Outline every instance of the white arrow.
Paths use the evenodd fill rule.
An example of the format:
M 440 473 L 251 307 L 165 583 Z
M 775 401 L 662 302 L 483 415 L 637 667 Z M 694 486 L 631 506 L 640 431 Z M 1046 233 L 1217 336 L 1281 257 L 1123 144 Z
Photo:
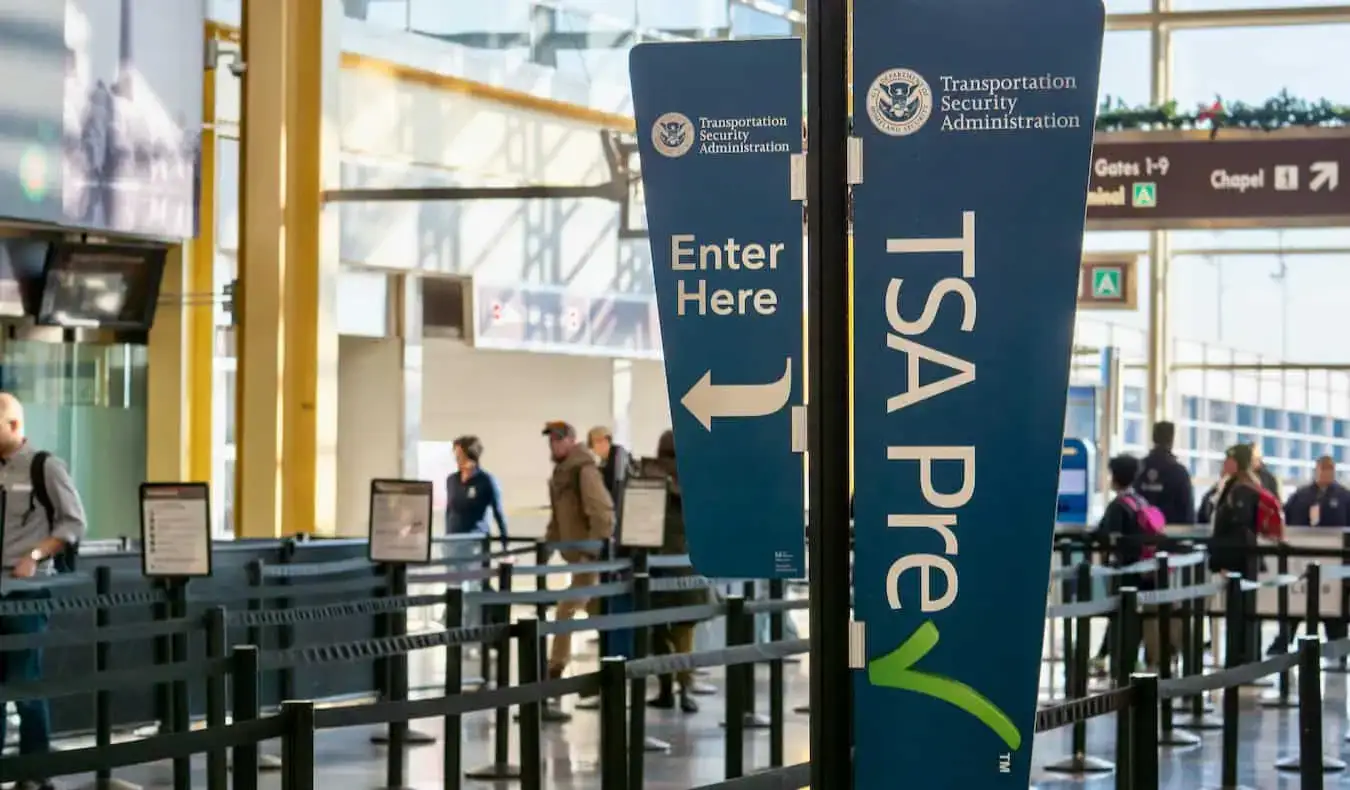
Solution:
M 681 400 L 682 405 L 710 432 L 714 417 L 758 417 L 773 414 L 786 406 L 791 394 L 792 372 L 791 359 L 787 358 L 784 374 L 777 381 L 766 384 L 748 385 L 716 385 L 712 383 L 710 370 L 699 379 Z
M 1311 163 L 1310 168 L 1312 175 L 1309 184 L 1310 190 L 1315 192 L 1326 186 L 1328 192 L 1337 190 L 1339 183 L 1339 161 L 1322 161 Z

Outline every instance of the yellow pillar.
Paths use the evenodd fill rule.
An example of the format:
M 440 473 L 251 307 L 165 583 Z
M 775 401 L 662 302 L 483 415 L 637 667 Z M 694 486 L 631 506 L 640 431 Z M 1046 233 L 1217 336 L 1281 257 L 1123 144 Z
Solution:
M 172 482 L 187 479 L 189 472 L 187 461 L 190 441 L 187 412 L 189 393 L 184 356 L 186 348 L 186 320 L 192 299 L 187 295 L 187 273 L 192 265 L 185 246 L 171 248 L 167 257 L 161 290 L 163 303 L 157 310 L 147 345 L 147 414 L 151 416 L 146 420 L 146 478 L 153 481 Z
M 321 193 L 337 165 L 335 97 L 339 51 L 335 31 L 343 16 L 333 0 L 244 0 L 242 37 L 244 76 L 240 167 L 241 221 L 237 395 L 236 534 L 248 538 L 300 533 L 332 534 L 336 469 L 336 337 L 333 323 L 337 273 L 335 223 L 322 206 Z
M 213 65 L 203 75 L 203 98 L 201 148 L 201 172 L 198 200 L 199 231 L 192 244 L 191 265 L 185 279 L 188 291 L 195 296 L 191 309 L 185 309 L 186 329 L 187 440 L 186 479 L 197 482 L 210 481 L 214 485 L 223 485 L 223 481 L 213 481 L 213 415 L 215 335 L 214 299 L 207 299 L 205 295 L 217 295 L 214 270 L 216 248 L 215 226 L 216 222 L 216 72 Z M 207 38 L 214 37 L 217 31 L 207 28 Z

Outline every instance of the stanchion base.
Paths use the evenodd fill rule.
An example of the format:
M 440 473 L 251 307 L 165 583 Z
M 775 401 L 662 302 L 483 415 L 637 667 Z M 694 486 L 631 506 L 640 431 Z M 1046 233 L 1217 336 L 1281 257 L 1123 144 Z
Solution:
M 810 715 L 811 709 L 809 705 L 801 705 L 793 708 L 793 713 L 804 715 Z
M 406 732 L 405 739 L 405 745 L 410 746 L 427 745 L 437 743 L 436 737 L 421 731 L 411 728 Z M 374 744 L 385 745 L 389 742 L 389 737 L 387 729 L 375 733 L 370 736 L 370 742 Z
M 1175 718 L 1173 723 L 1177 726 L 1190 731 L 1217 731 L 1222 729 L 1223 725 L 1221 720 L 1209 715 L 1204 715 L 1197 717 L 1190 715 L 1183 715 Z
M 710 684 L 698 682 L 691 683 L 689 690 L 691 694 L 702 696 L 711 696 L 717 694 L 719 690 L 716 686 Z
M 746 729 L 766 729 L 770 727 L 770 720 L 761 714 L 753 713 L 745 713 L 743 727 Z M 726 722 L 722 721 L 719 726 L 726 728 Z
M 1169 733 L 1165 731 L 1159 733 L 1158 745 L 1175 748 L 1184 748 L 1199 745 L 1202 740 L 1199 736 L 1181 729 L 1174 729 Z
M 1322 760 L 1322 773 L 1333 773 L 1345 770 L 1347 766 L 1345 762 L 1334 757 L 1323 755 Z M 1302 769 L 1299 756 L 1295 755 L 1277 761 L 1275 765 L 1278 770 L 1290 772 L 1300 772 Z
M 644 750 L 647 752 L 653 752 L 666 753 L 670 752 L 672 747 L 670 743 L 647 735 L 644 740 Z
M 1109 761 L 1088 755 L 1072 755 L 1060 761 L 1044 766 L 1043 770 L 1055 773 L 1082 775 L 1108 773 L 1115 770 L 1115 765 Z
M 480 768 L 471 770 L 465 773 L 466 778 L 480 780 L 518 780 L 521 776 L 520 767 L 512 764 L 490 764 Z
M 111 778 L 103 781 L 96 779 L 85 785 L 81 786 L 80 790 L 142 790 L 142 786 L 129 782 L 115 778 Z
M 1263 694 L 1259 701 L 1260 706 L 1267 709 L 1295 709 L 1299 707 L 1299 700 L 1297 696 L 1291 693 L 1286 697 L 1282 697 L 1277 693 L 1271 694 Z

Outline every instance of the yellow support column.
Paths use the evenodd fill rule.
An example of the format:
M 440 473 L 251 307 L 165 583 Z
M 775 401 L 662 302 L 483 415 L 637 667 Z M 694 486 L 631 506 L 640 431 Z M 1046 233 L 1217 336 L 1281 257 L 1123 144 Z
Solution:
M 324 208 L 322 190 L 340 186 L 338 97 L 341 49 L 339 30 L 344 16 L 342 6 L 334 0 L 285 0 L 288 6 L 287 30 L 291 53 L 287 63 L 287 138 L 298 142 L 287 150 L 286 251 L 286 368 L 284 396 L 283 514 L 286 534 L 302 532 L 332 537 L 336 529 L 338 338 L 336 323 L 336 294 L 339 269 L 337 207 Z
M 216 72 L 213 66 L 203 74 L 203 103 L 198 206 L 199 228 L 191 248 L 190 266 L 185 279 L 188 292 L 194 296 L 190 307 L 183 307 L 186 324 L 186 380 L 187 436 L 186 479 L 195 482 L 209 481 L 218 486 L 224 481 L 213 481 L 213 416 L 215 336 L 214 298 L 216 290 L 214 271 L 216 247 L 215 227 L 216 221 Z M 206 33 L 209 39 L 217 34 L 209 28 Z
M 338 56 L 335 30 L 343 15 L 333 0 L 244 0 L 242 40 L 245 69 L 241 134 L 241 222 L 237 397 L 236 534 L 248 538 L 300 533 L 332 534 L 333 524 L 336 434 L 336 339 L 333 319 L 337 270 L 333 220 L 325 214 L 320 198 L 330 169 L 337 167 L 334 113 Z
M 147 365 L 146 478 L 153 481 L 172 482 L 186 479 L 189 436 L 187 409 L 188 391 L 185 360 L 185 320 L 190 310 L 186 296 L 187 272 L 192 266 L 184 246 L 171 248 L 166 259 L 161 298 L 164 303 L 157 309 L 154 324 L 149 334 L 147 348 Z

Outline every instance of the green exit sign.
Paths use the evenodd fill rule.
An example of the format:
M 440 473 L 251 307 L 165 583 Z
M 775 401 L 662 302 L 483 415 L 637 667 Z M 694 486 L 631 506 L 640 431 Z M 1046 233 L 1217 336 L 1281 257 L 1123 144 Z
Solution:
M 1078 301 L 1080 309 L 1136 309 L 1136 286 L 1137 256 L 1126 254 L 1091 254 L 1084 257 L 1081 268 Z

